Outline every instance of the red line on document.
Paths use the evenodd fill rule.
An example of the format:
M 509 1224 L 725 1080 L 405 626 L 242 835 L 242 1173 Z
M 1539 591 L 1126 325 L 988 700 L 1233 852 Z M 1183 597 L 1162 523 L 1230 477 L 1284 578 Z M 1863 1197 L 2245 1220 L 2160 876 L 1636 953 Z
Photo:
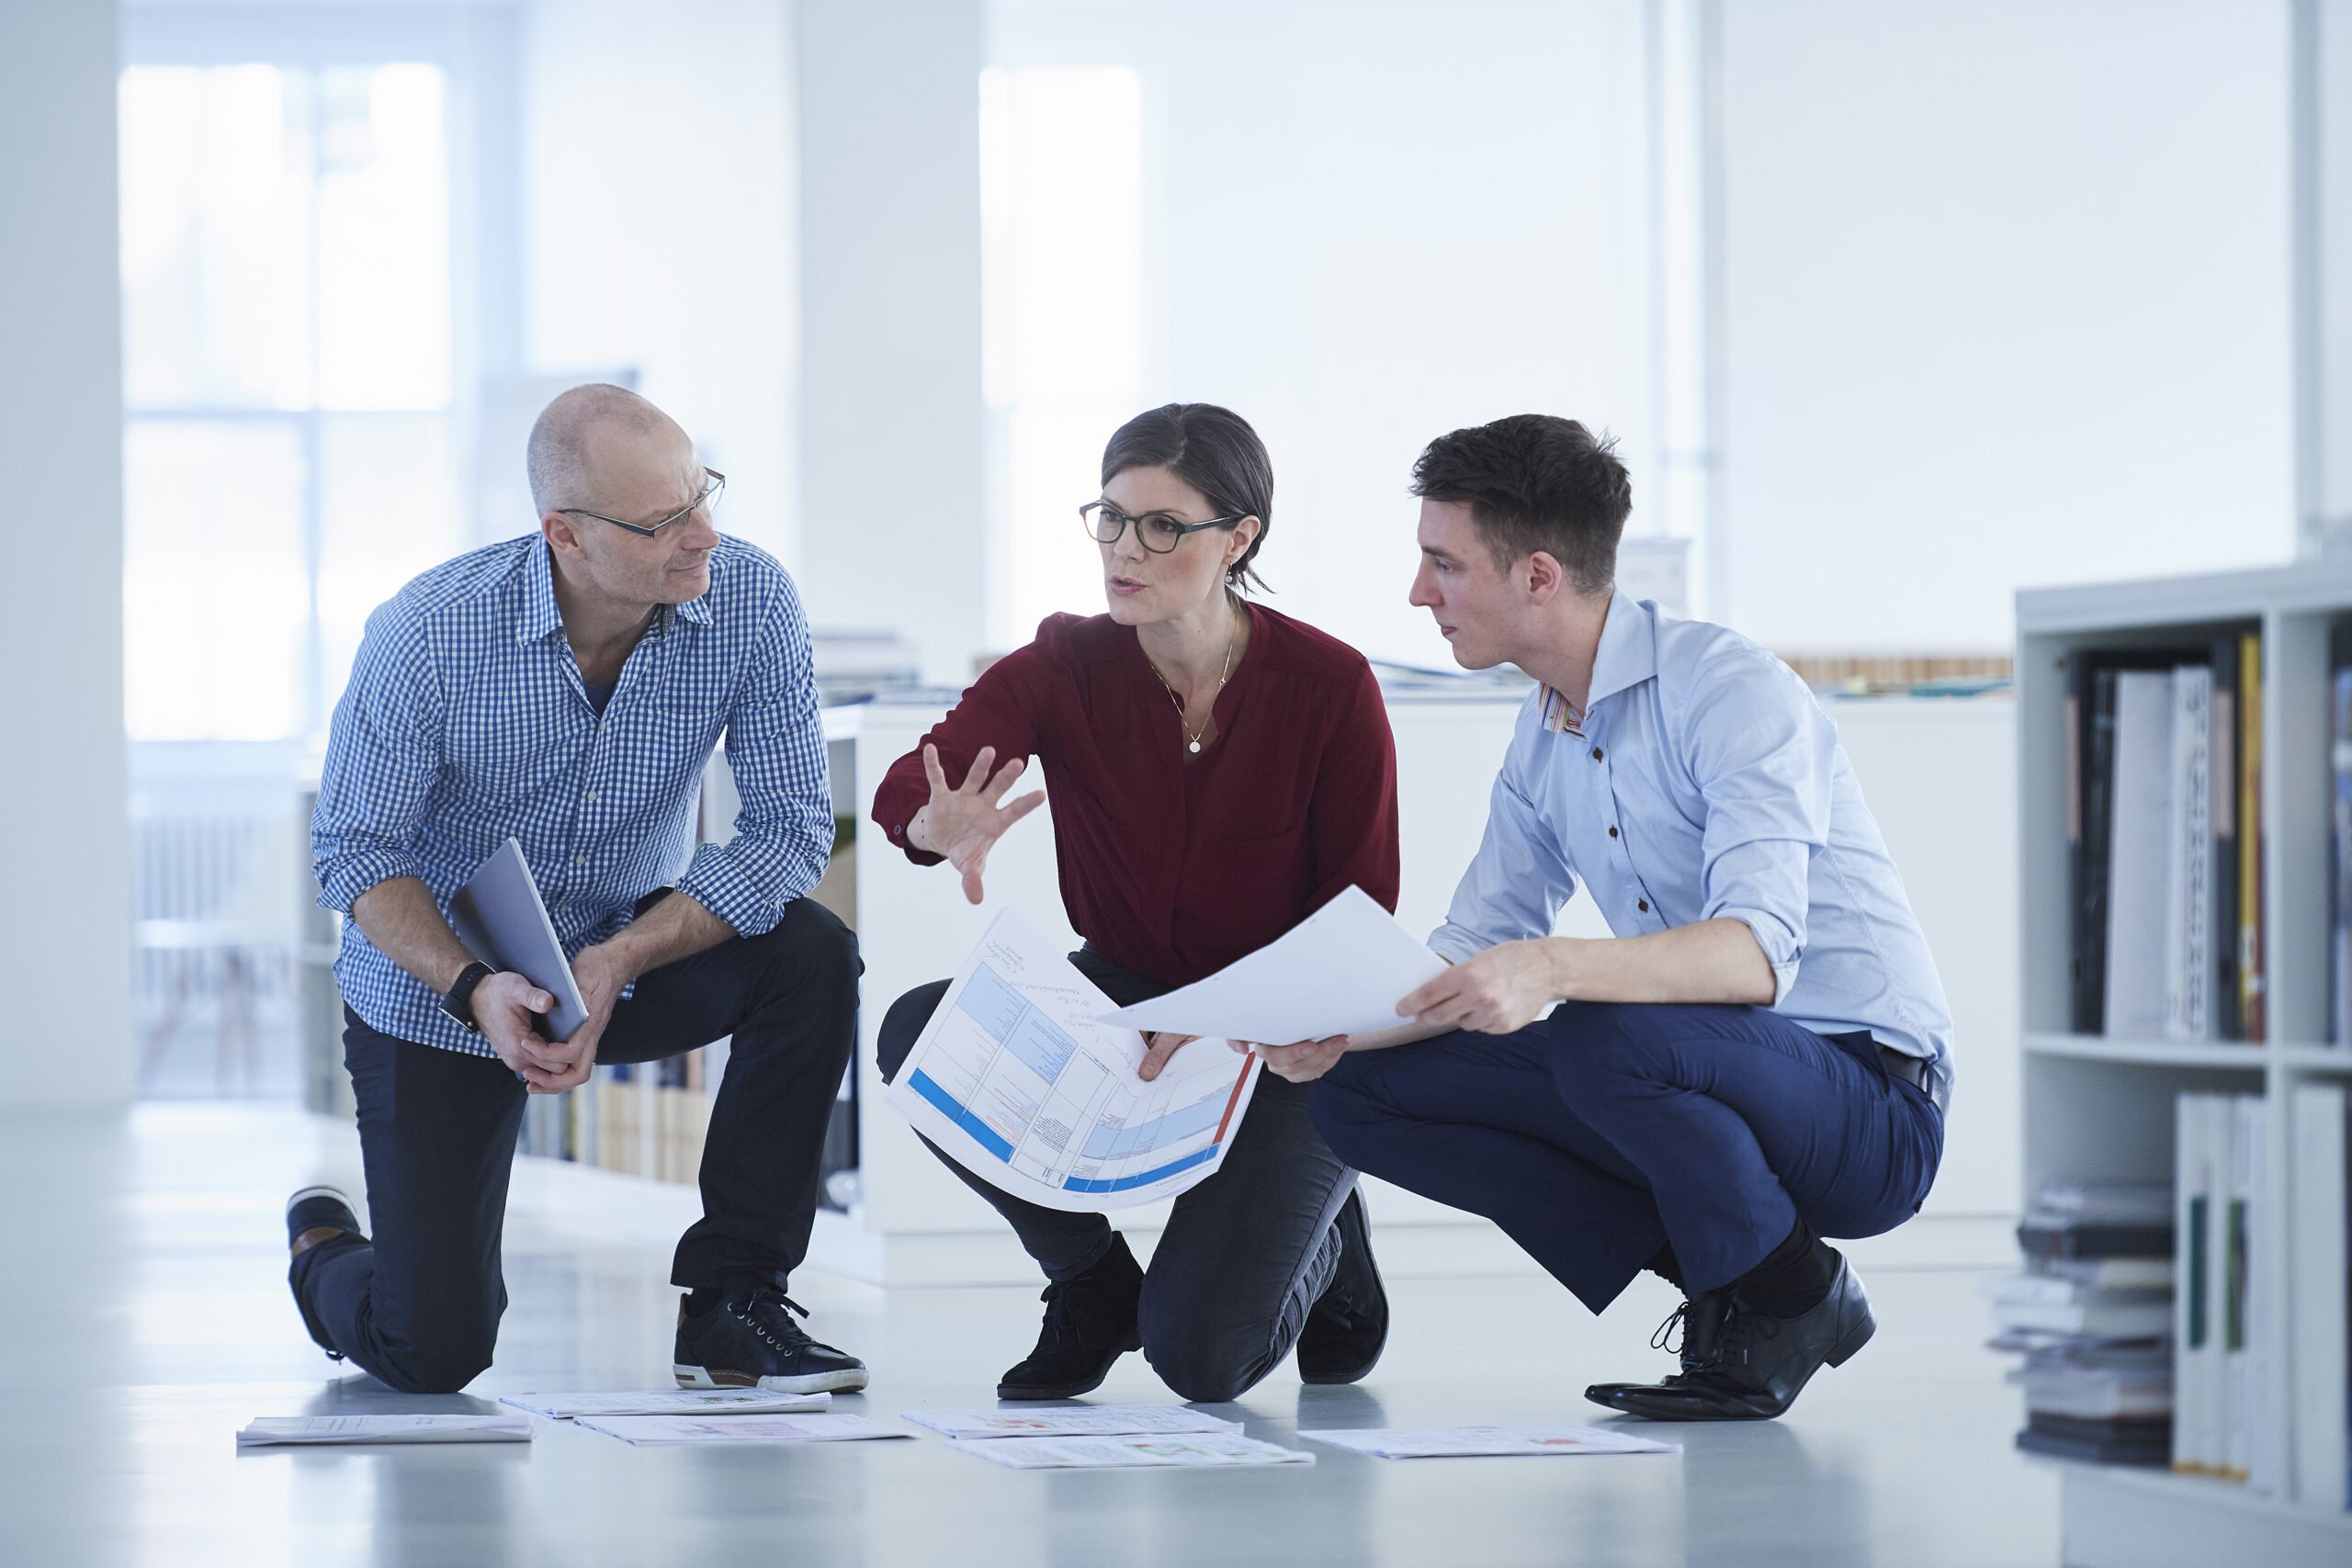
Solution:
M 1259 1059 L 1253 1054 L 1245 1060 L 1243 1072 L 1238 1074 L 1216 1133 L 1215 1143 L 1220 1146 L 1224 1142 L 1234 1114 L 1235 1108 L 1250 1078 L 1250 1074 L 1260 1066 Z

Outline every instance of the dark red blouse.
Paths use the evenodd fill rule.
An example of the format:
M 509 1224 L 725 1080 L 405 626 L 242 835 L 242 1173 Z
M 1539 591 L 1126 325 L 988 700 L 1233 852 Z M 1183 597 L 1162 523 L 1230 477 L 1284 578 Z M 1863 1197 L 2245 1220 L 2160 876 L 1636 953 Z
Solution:
M 1198 979 L 1278 938 L 1352 883 L 1393 911 L 1400 879 L 1395 747 L 1379 686 L 1365 659 L 1351 647 L 1298 621 L 1252 604 L 1249 646 L 1214 706 L 1216 739 L 1187 761 L 1178 710 L 1142 651 L 1136 632 L 1103 616 L 1052 615 L 1040 625 L 1035 641 L 992 664 L 928 736 L 951 782 L 961 784 L 977 751 L 992 744 L 999 758 L 1039 757 L 1049 793 L 1062 895 L 1072 927 L 1114 964 L 1174 986 Z M 876 792 L 873 819 L 921 865 L 942 859 L 909 846 L 905 829 L 930 797 L 919 746 L 892 765 Z

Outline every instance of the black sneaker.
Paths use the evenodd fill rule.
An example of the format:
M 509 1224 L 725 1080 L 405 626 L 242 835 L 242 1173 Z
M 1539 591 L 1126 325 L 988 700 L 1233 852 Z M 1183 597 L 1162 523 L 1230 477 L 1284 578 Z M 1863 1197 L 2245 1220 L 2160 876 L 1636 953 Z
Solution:
M 673 1370 L 679 1385 L 691 1388 L 755 1388 L 780 1393 L 855 1392 L 867 1386 L 868 1371 L 863 1362 L 835 1348 L 812 1340 L 793 1318 L 808 1313 L 779 1291 L 771 1288 L 730 1295 L 703 1314 L 690 1314 L 684 1299 L 681 1300 Z
M 1369 1242 L 1368 1216 L 1359 1189 L 1351 1191 L 1333 1224 L 1343 1248 L 1333 1279 L 1310 1311 L 1296 1345 L 1297 1366 L 1303 1382 L 1312 1384 L 1344 1384 L 1358 1382 L 1373 1370 L 1384 1349 L 1389 1324 L 1389 1306 Z
M 1000 1401 L 1031 1401 L 1075 1398 L 1099 1387 L 1120 1355 L 1142 1348 L 1136 1314 L 1144 1275 L 1122 1235 L 1114 1235 L 1109 1251 L 1085 1272 L 1069 1280 L 1051 1282 L 1040 1297 L 1047 1308 L 1037 1342 L 1028 1358 L 1004 1373 L 996 1391 Z
M 296 1259 L 317 1247 L 347 1240 L 363 1242 L 367 1239 L 345 1193 L 334 1187 L 322 1185 L 297 1190 L 289 1198 L 284 1210 L 289 1255 Z M 332 1344 L 298 1293 L 295 1300 L 309 1336 L 335 1361 L 344 1360 L 344 1355 Z

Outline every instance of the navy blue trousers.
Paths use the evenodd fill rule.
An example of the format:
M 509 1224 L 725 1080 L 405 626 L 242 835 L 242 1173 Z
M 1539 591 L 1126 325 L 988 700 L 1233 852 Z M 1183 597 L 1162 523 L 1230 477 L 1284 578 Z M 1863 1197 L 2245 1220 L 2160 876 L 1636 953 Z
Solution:
M 1803 1221 L 1825 1237 L 1861 1237 L 1890 1230 L 1915 1213 L 1932 1181 L 1942 1150 L 1942 1116 L 1920 1089 L 1888 1076 L 1868 1034 L 1825 1037 L 1756 1006 L 1567 1003 L 1530 1027 L 1506 1036 L 1457 1032 L 1420 1043 L 1348 1055 L 1314 1089 L 1312 1118 L 1332 1149 L 1345 1163 L 1449 1205 L 1490 1217 L 1596 1314 L 1669 1241 L 1690 1292 L 1722 1288 L 1758 1264 Z
M 293 1259 L 288 1279 L 311 1337 L 400 1392 L 437 1393 L 460 1388 L 490 1365 L 505 1302 L 501 1245 L 511 1169 L 526 1095 L 522 1082 L 497 1059 L 386 1036 L 346 1010 L 345 1059 L 354 1084 L 372 1235 L 330 1241 Z M 668 1057 L 731 1034 L 730 1055 L 713 1105 L 699 1179 L 704 1213 L 678 1244 L 671 1280 L 681 1288 L 784 1287 L 806 1254 L 817 1205 L 822 1139 L 855 1039 L 859 964 L 854 936 L 831 913 L 804 897 L 767 934 L 729 940 L 639 977 L 632 996 L 617 1004 L 598 1048 L 600 1063 L 636 1063 Z

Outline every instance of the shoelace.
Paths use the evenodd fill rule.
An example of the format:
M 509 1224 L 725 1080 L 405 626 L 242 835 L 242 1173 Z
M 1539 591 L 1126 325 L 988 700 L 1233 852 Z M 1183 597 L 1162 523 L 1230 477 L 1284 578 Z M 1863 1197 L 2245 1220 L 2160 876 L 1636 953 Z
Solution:
M 1650 1343 L 1651 1348 L 1679 1357 L 1688 1336 L 1688 1321 L 1693 1303 L 1685 1300 L 1655 1331 Z
M 810 1343 L 809 1337 L 792 1321 L 792 1314 L 803 1318 L 809 1316 L 809 1311 L 779 1291 L 767 1290 L 754 1292 L 739 1303 L 730 1301 L 727 1304 L 728 1310 L 767 1344 L 780 1351 L 790 1351 Z M 773 1314 L 754 1315 L 761 1305 L 773 1303 L 786 1310 L 781 1319 L 781 1328 L 786 1337 L 779 1340 L 769 1329 L 769 1323 L 775 1320 Z

